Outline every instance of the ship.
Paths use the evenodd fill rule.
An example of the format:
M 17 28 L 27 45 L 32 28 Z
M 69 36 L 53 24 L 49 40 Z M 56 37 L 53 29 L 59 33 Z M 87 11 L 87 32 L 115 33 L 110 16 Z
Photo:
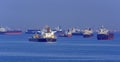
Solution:
M 22 31 L 20 30 L 9 30 L 4 33 L 6 34 L 10 34 L 8 35 L 13 34 L 15 34 L 13 35 L 18 34 L 22 34 Z
M 60 27 L 62 26 L 57 26 L 59 27 L 56 27 L 52 30 L 54 31 L 56 36 L 58 36 L 64 32 L 62 28 Z
M 88 29 L 83 30 L 83 36 L 84 38 L 88 38 L 93 36 L 93 30 L 90 28 L 86 28 Z
M 114 33 L 110 31 L 102 26 L 98 31 L 97 35 L 97 39 L 100 40 L 112 40 L 114 37 Z
M 46 26 L 45 29 L 44 28 L 41 34 L 42 35 L 35 33 L 37 34 L 33 35 L 30 39 L 29 37 L 29 41 L 38 42 L 56 42 L 57 38 L 54 33 L 49 26 Z
M 21 34 L 23 32 L 21 30 L 17 30 L 9 29 L 1 27 L 0 28 L 0 34 L 12 34 L 10 35 L 15 34 Z
M 72 31 L 72 35 L 82 35 L 83 34 L 82 31 L 78 28 L 72 28 L 71 33 Z
M 53 31 L 62 32 L 62 30 L 61 26 L 57 26 L 59 27 L 55 27 L 55 29 L 53 29 Z
M 72 37 L 72 33 L 68 28 L 68 30 L 60 34 L 59 33 L 59 37 Z
M 6 33 L 6 29 L 2 27 L 0 27 L 0 34 L 5 34 Z
M 35 34 L 36 33 L 41 34 L 41 31 L 38 29 L 30 29 L 26 30 L 25 34 Z

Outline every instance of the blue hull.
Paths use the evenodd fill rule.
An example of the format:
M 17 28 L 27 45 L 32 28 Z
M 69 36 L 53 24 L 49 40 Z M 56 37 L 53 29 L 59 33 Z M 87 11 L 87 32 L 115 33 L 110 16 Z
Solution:
M 97 34 L 97 39 L 100 40 L 112 40 L 114 36 L 111 32 L 110 34 Z

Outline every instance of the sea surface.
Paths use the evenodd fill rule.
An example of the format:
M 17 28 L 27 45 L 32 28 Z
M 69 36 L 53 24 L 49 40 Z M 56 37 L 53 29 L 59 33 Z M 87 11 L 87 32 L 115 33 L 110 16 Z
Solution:
M 15 35 L 0 35 L 0 62 L 54 62 L 52 61 L 57 62 L 120 62 L 120 33 L 115 33 L 115 36 L 113 40 L 97 40 L 95 34 L 93 37 L 89 38 L 84 38 L 81 36 L 74 36 L 69 38 L 63 37 L 58 37 L 57 42 L 52 43 L 38 42 L 30 42 L 29 43 L 28 38 L 32 36 L 32 35 L 27 34 Z

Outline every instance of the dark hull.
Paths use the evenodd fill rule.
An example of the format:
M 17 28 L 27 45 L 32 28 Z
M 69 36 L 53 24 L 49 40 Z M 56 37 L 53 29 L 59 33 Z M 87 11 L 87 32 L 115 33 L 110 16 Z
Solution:
M 40 34 L 42 33 L 34 32 L 25 32 L 25 34 L 33 34 L 38 33 L 36 34 Z
M 64 34 L 63 35 L 59 35 L 59 37 L 72 37 L 72 35 L 67 34 L 69 35 Z
M 0 34 L 21 34 L 23 32 L 21 31 L 7 31 L 3 32 L 0 32 Z
M 56 42 L 56 39 L 48 38 L 40 38 L 38 39 L 30 38 L 29 41 L 38 42 Z
M 72 33 L 72 35 L 83 35 L 83 33 L 81 32 L 75 32 L 77 33 Z
M 6 32 L 4 33 L 6 34 L 22 34 L 22 31 L 8 31 Z
M 41 30 L 28 30 L 24 33 L 27 34 L 33 34 L 38 33 L 39 34 L 41 33 L 37 32 Z
M 108 34 L 97 34 L 97 39 L 100 40 L 112 40 L 114 38 L 114 34 L 112 33 Z
M 70 36 L 66 36 L 68 35 L 61 36 L 61 35 L 58 37 L 72 37 Z
M 55 34 L 56 36 L 60 36 L 58 35 L 65 33 L 61 31 L 57 31 Z
M 88 34 L 84 34 L 83 37 L 85 38 L 89 38 L 93 36 L 93 34 L 87 35 Z
M 1 35 L 5 34 L 5 32 L 0 32 L 0 36 Z
M 35 33 L 40 34 L 42 33 L 35 31 L 37 32 L 25 32 L 25 34 L 37 34 Z

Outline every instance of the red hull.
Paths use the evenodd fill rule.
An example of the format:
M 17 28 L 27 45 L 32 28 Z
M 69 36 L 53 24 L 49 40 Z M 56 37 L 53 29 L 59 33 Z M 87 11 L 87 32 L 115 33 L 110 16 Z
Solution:
M 23 32 L 21 31 L 9 31 L 4 34 L 11 34 L 9 35 L 16 34 L 21 34 Z

